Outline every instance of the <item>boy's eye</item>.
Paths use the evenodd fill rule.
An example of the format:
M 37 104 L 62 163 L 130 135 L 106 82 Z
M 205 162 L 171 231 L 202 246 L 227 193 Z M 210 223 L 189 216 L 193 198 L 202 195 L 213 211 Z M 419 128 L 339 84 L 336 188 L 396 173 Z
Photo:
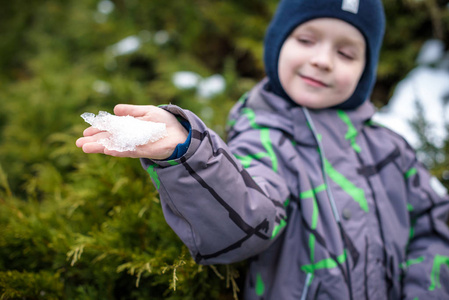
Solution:
M 298 41 L 302 44 L 308 45 L 312 44 L 312 41 L 305 39 L 298 39 Z
M 313 44 L 313 40 L 311 38 L 303 37 L 296 37 L 296 40 L 300 43 L 305 45 L 309 45 Z
M 354 60 L 355 56 L 354 58 L 354 55 L 348 52 L 344 51 L 338 51 L 338 54 L 342 56 L 346 59 L 350 60 Z

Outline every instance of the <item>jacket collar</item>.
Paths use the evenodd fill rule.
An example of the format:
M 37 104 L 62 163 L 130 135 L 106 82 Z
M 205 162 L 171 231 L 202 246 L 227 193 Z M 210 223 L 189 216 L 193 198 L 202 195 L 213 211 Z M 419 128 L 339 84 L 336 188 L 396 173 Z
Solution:
M 309 145 L 316 145 L 316 140 L 308 125 L 304 112 L 304 108 L 267 90 L 268 79 L 264 79 L 255 86 L 251 91 L 245 103 L 245 107 L 250 108 L 256 112 L 256 115 L 264 115 L 269 117 L 258 118 L 257 123 L 262 126 L 279 129 L 293 137 L 296 142 Z M 327 132 L 333 133 L 337 136 L 344 136 L 350 128 L 359 131 L 364 124 L 369 121 L 375 112 L 375 108 L 370 101 L 366 101 L 356 109 L 346 110 L 341 110 L 333 108 L 323 109 L 309 109 L 309 112 L 318 131 L 318 133 Z

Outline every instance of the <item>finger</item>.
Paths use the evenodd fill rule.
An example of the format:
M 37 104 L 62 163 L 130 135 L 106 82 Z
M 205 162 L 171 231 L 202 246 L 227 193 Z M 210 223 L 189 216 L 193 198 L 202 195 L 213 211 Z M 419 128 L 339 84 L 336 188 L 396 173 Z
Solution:
M 81 138 L 78 140 L 84 140 L 79 146 L 77 140 L 77 146 L 82 148 L 83 152 L 87 153 L 88 154 L 98 153 L 117 157 L 127 157 L 136 158 L 138 157 L 134 151 L 126 151 L 122 152 L 108 149 L 104 146 L 96 142 L 87 142 L 88 138 Z
M 125 116 L 129 115 L 135 117 L 141 117 L 143 116 L 156 107 L 149 105 L 133 105 L 123 104 L 119 104 L 114 107 L 114 111 L 115 115 L 120 116 Z
M 112 135 L 110 133 L 102 131 L 99 131 L 99 132 L 93 135 L 83 137 L 79 138 L 76 142 L 76 145 L 79 147 L 83 147 L 84 144 L 89 143 L 97 143 L 99 140 L 108 138 Z
M 97 139 L 90 137 L 84 137 L 77 139 L 76 144 L 77 147 L 82 148 L 85 144 L 90 143 L 97 143 Z
M 84 137 L 91 136 L 92 136 L 99 133 L 100 132 L 102 131 L 98 129 L 93 127 L 89 127 L 87 128 L 83 131 L 83 135 Z
M 80 138 L 76 140 L 76 146 L 80 148 L 85 144 L 85 138 Z
M 94 142 L 89 142 L 91 143 L 85 143 L 82 147 L 83 152 L 88 153 L 104 153 L 105 149 L 106 148 L 102 145 L 98 143 Z

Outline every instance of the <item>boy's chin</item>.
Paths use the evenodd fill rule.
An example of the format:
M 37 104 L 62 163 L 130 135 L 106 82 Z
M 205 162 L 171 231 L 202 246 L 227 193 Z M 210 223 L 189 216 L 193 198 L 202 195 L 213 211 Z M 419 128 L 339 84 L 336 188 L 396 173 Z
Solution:
M 297 99 L 299 100 L 292 99 L 294 103 L 295 103 L 300 106 L 310 109 L 325 109 L 333 107 L 339 105 L 339 104 L 345 102 L 343 101 L 331 102 L 315 100 L 311 100 Z

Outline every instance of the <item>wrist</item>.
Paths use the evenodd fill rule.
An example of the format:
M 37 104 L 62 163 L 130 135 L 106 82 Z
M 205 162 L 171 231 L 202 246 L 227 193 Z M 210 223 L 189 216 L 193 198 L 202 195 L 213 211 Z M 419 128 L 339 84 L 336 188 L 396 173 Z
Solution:
M 178 120 L 182 126 L 183 126 L 187 133 L 187 136 L 184 142 L 180 143 L 177 144 L 171 155 L 167 158 L 164 160 L 171 160 L 179 158 L 183 156 L 187 151 L 190 144 L 191 138 L 191 127 L 190 123 L 186 120 L 181 118 L 178 118 Z

